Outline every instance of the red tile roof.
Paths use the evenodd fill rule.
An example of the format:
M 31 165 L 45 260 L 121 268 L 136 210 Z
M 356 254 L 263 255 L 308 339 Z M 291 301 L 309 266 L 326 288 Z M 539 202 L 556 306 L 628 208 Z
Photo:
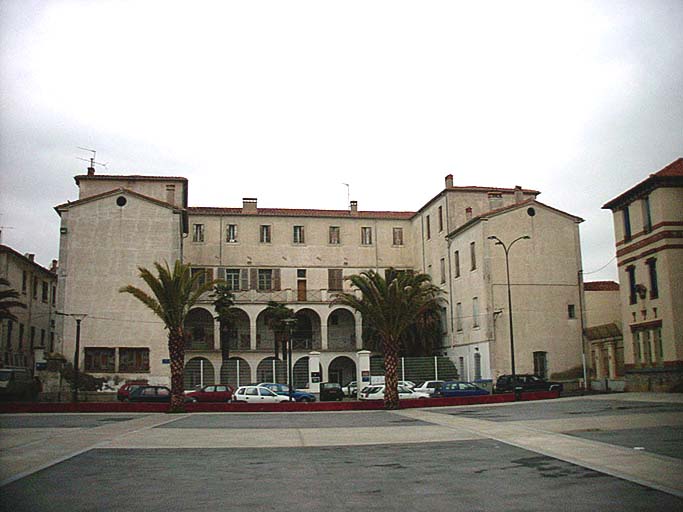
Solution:
M 74 177 L 77 184 L 81 180 L 109 180 L 132 181 L 178 181 L 187 182 L 187 178 L 182 177 L 166 176 L 128 175 L 108 175 L 95 174 L 91 175 L 78 175 Z
M 584 291 L 619 291 L 619 284 L 613 281 L 594 281 L 590 282 L 584 282 Z
M 188 207 L 188 213 L 198 215 L 248 215 L 271 216 L 315 217 L 336 218 L 360 218 L 408 220 L 414 216 L 416 212 L 398 211 L 358 211 L 357 214 L 353 214 L 348 210 L 295 209 L 273 208 L 258 208 L 256 213 L 244 213 L 241 208 L 199 207 Z
M 653 174 L 656 176 L 679 176 L 679 177 L 683 176 L 683 158 L 679 158 L 659 171 Z
M 98 200 L 102 198 L 122 193 L 126 193 L 154 203 L 161 206 L 171 209 L 183 210 L 169 203 L 157 199 L 131 190 L 126 188 L 121 187 L 119 188 L 113 189 L 94 195 L 83 198 L 73 201 L 68 201 L 54 207 L 54 208 L 58 213 L 62 210 L 73 206 L 83 204 L 89 202 Z

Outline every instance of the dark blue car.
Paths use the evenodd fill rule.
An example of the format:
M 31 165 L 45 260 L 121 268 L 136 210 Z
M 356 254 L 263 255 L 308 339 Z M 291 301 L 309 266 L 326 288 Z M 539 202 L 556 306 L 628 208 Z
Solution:
M 259 386 L 265 387 L 278 394 L 278 395 L 289 396 L 289 389 L 288 385 L 284 384 L 276 383 L 260 383 Z M 297 402 L 314 402 L 316 399 L 315 395 L 310 393 L 294 389 L 293 388 L 292 399 Z
M 459 381 L 446 381 L 439 390 L 435 391 L 434 397 L 461 397 L 472 396 L 489 395 L 488 391 L 477 386 L 469 382 Z

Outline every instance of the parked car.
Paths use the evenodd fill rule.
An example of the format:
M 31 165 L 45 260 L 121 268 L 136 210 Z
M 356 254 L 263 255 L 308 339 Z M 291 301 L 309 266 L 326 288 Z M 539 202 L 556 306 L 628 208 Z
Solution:
M 501 375 L 497 380 L 495 388 L 495 393 L 499 393 L 514 392 L 516 388 L 522 391 L 562 391 L 563 387 L 562 383 L 545 380 L 536 375 L 530 374 L 516 374 L 516 382 L 513 382 L 512 375 Z
M 320 383 L 320 401 L 342 401 L 344 397 L 344 394 L 340 384 L 336 383 L 326 382 L 328 383 Z
M 414 382 L 407 380 L 401 380 L 397 382 L 399 383 L 397 384 L 405 386 L 411 389 L 413 389 L 417 386 L 416 385 Z
M 418 384 L 412 389 L 419 392 L 427 393 L 432 396 L 436 390 L 440 389 L 444 382 L 443 380 L 429 380 Z
M 33 378 L 29 369 L 25 368 L 2 368 L 0 371 L 0 396 L 4 399 L 36 399 L 40 390 L 39 384 Z
M 360 398 L 363 400 L 373 400 L 384 399 L 385 385 L 378 386 L 369 386 L 362 391 Z M 428 398 L 431 396 L 427 393 L 415 391 L 406 386 L 398 385 L 398 390 L 399 400 L 424 398 Z
M 185 396 L 193 398 L 200 402 L 228 402 L 232 400 L 234 390 L 231 386 L 225 385 L 208 385 L 196 390 L 185 393 Z
M 349 397 L 354 397 L 357 393 L 357 381 L 350 381 L 344 388 L 344 393 Z
M 117 399 L 120 401 L 128 401 L 130 393 L 133 389 L 142 385 L 148 385 L 148 381 L 128 381 L 121 386 L 117 391 Z
M 472 396 L 489 395 L 488 391 L 479 387 L 472 383 L 463 381 L 445 381 L 442 385 L 440 389 L 436 390 L 432 396 L 437 397 L 457 397 Z
M 171 390 L 165 386 L 139 385 L 130 391 L 128 401 L 133 402 L 170 402 L 171 398 Z M 196 399 L 188 396 L 184 396 L 185 402 L 196 402 Z
M 240 386 L 235 392 L 233 396 L 233 401 L 240 403 L 279 403 L 289 401 L 289 397 L 280 395 L 263 386 L 253 385 L 255 386 Z
M 289 398 L 289 386 L 285 384 L 277 383 L 260 383 L 259 386 L 263 386 L 280 395 L 285 396 Z M 293 389 L 292 396 L 293 400 L 297 402 L 314 402 L 316 399 L 315 395 L 301 390 Z

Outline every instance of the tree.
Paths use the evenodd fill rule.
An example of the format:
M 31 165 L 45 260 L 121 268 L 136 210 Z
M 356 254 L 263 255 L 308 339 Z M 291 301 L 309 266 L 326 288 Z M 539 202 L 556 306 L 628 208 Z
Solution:
M 167 262 L 163 265 L 157 262 L 153 263 L 157 272 L 157 277 L 149 270 L 143 267 L 138 267 L 139 275 L 152 291 L 152 295 L 138 288 L 131 285 L 120 288 L 120 293 L 130 293 L 155 313 L 163 322 L 168 332 L 168 342 L 171 371 L 171 401 L 170 408 L 171 412 L 184 412 L 184 397 L 183 392 L 185 339 L 184 322 L 190 310 L 203 294 L 211 289 L 219 281 L 205 280 L 206 275 L 199 272 L 192 275 L 190 264 L 184 264 L 177 259 L 171 272 Z
M 219 321 L 220 330 L 222 359 L 224 364 L 229 358 L 229 343 L 228 334 L 230 330 L 235 324 L 238 310 L 234 307 L 234 296 L 228 285 L 224 283 L 214 285 L 213 292 L 210 297 L 214 299 L 212 303 L 217 314 L 216 320 Z
M 282 346 L 282 359 L 285 360 L 287 355 L 286 348 L 286 335 L 288 328 L 288 322 L 285 320 L 297 320 L 293 310 L 280 303 L 274 301 L 270 301 L 267 307 L 264 311 L 265 319 L 267 326 L 274 332 L 274 355 L 277 360 L 279 357 L 279 347 Z
M 0 321 L 7 319 L 16 321 L 17 317 L 10 310 L 13 308 L 26 308 L 25 304 L 15 299 L 19 299 L 19 293 L 15 290 L 11 288 L 0 290 Z M 0 278 L 0 286 L 5 286 L 10 287 L 10 282 L 3 278 Z
M 361 292 L 359 298 L 356 293 L 339 293 L 332 303 L 348 306 L 362 314 L 363 321 L 379 340 L 384 357 L 385 373 L 385 409 L 398 409 L 398 357 L 402 341 L 406 340 L 410 330 L 433 311 L 438 311 L 441 300 L 442 289 L 432 284 L 430 275 L 408 271 L 398 271 L 392 268 L 386 271 L 386 278 L 377 272 L 371 270 L 347 277 L 355 291 Z

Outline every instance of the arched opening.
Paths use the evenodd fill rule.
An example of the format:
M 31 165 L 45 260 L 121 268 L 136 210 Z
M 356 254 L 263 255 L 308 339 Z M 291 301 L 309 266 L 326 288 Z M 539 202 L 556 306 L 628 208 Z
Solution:
M 267 357 L 260 362 L 257 367 L 257 382 L 287 383 L 287 367 L 284 361 L 279 360 L 274 357 Z
M 267 350 L 274 351 L 275 343 L 275 333 L 269 327 L 266 320 L 267 316 L 266 309 L 258 314 L 256 324 L 257 329 L 256 342 L 256 346 L 257 350 Z
M 248 314 L 242 310 L 235 308 L 229 322 L 220 321 L 220 332 L 221 350 L 224 356 L 232 351 L 241 351 L 250 349 L 250 324 Z
M 314 311 L 310 309 L 303 309 L 296 312 L 296 322 L 295 327 L 292 333 L 292 342 L 293 350 L 321 350 L 321 323 L 319 315 Z
M 186 362 L 184 369 L 184 389 L 192 389 L 198 386 L 202 386 L 215 384 L 214 368 L 212 364 L 208 359 L 201 357 L 195 357 Z
M 351 381 L 356 379 L 356 363 L 350 358 L 343 355 L 332 360 L 328 369 L 328 382 L 336 382 L 345 387 Z
M 251 382 L 251 369 L 249 363 L 244 359 L 237 357 L 233 357 L 223 362 L 220 372 L 220 384 L 227 384 L 236 388 L 240 386 L 246 385 Z
M 298 359 L 293 366 L 293 386 L 296 388 L 309 388 L 310 386 L 309 362 L 310 358 L 307 355 Z M 319 371 L 322 376 L 322 367 L 320 364 Z
M 186 334 L 186 344 L 185 346 L 187 350 L 212 350 L 214 346 L 214 319 L 210 312 L 202 308 L 195 308 L 189 312 L 184 323 L 184 327 Z
M 332 311 L 329 316 L 327 321 L 328 327 L 328 350 L 353 351 L 356 347 L 355 320 L 354 315 L 349 311 L 343 308 L 339 308 Z

